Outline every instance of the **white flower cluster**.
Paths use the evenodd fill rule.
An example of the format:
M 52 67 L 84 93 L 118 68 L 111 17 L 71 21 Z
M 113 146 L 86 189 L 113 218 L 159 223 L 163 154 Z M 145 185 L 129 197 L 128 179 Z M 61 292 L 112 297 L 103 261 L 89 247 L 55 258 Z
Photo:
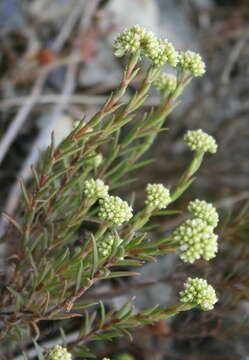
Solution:
M 209 260 L 215 257 L 218 250 L 217 240 L 218 236 L 213 232 L 213 227 L 209 225 L 204 221 L 200 219 L 196 218 L 194 219 L 188 219 L 174 231 L 173 236 L 173 240 L 179 243 L 181 252 L 180 257 L 183 261 L 187 262 L 192 263 L 202 257 L 206 260 Z
M 147 196 L 145 203 L 148 207 L 155 209 L 163 209 L 167 207 L 167 206 L 171 201 L 170 193 L 169 191 L 164 185 L 160 184 L 148 184 L 146 188 Z
M 218 225 L 219 217 L 217 211 L 213 205 L 203 200 L 195 199 L 196 200 L 190 202 L 188 206 L 188 211 L 190 212 L 196 217 L 206 222 L 206 223 L 214 228 Z
M 192 51 L 189 50 L 184 52 L 180 52 L 178 60 L 178 64 L 183 70 L 188 71 L 194 76 L 202 76 L 205 72 L 205 64 L 202 60 L 202 59 L 200 55 Z
M 184 285 L 185 289 L 180 292 L 180 301 L 184 303 L 187 303 L 197 305 L 203 310 L 207 311 L 208 310 L 212 310 L 214 306 L 214 305 L 218 300 L 215 291 L 211 285 L 209 285 L 205 279 L 197 278 L 188 278 L 186 283 Z
M 172 74 L 163 73 L 159 75 L 157 79 L 154 83 L 154 85 L 157 89 L 158 90 L 164 93 L 171 93 L 175 90 L 177 85 L 177 81 L 176 76 L 172 75 Z
M 98 249 L 99 255 L 103 257 L 107 257 L 110 254 L 114 244 L 115 240 L 115 238 L 113 234 L 111 233 L 107 233 L 98 243 Z
M 166 63 L 176 67 L 178 60 L 178 53 L 175 49 L 172 43 L 167 40 L 162 40 L 157 38 L 153 33 L 148 31 L 144 28 L 139 25 L 135 25 L 130 29 L 126 29 L 118 35 L 114 43 L 115 53 L 116 56 L 123 56 L 127 52 L 132 54 L 139 50 L 140 50 L 141 54 L 151 60 L 155 64 L 162 67 Z
M 216 153 L 217 149 L 217 145 L 215 139 L 211 136 L 207 134 L 200 129 L 197 130 L 189 131 L 185 134 L 184 139 L 191 151 L 205 152 Z
M 108 194 L 109 186 L 105 185 L 103 181 L 100 179 L 89 179 L 84 182 L 83 191 L 84 195 L 89 199 L 97 199 L 106 197 Z
M 159 39 L 155 44 L 153 48 L 153 52 L 151 51 L 149 52 L 146 48 L 145 54 L 149 59 L 153 61 L 153 63 L 159 66 L 164 66 L 162 65 L 168 64 L 174 67 L 176 67 L 178 63 L 178 53 L 175 49 L 172 43 L 167 40 L 161 40 Z
M 123 56 L 125 52 L 134 53 L 141 47 L 141 43 L 147 32 L 146 32 L 145 28 L 142 27 L 138 25 L 134 25 L 131 29 L 126 29 L 119 34 L 116 39 L 114 43 L 115 53 L 116 56 Z
M 47 356 L 47 360 L 72 360 L 72 355 L 68 352 L 66 348 L 61 347 L 60 345 L 56 345 L 54 348 L 49 351 Z
M 133 215 L 132 211 L 133 211 L 126 201 L 124 201 L 120 198 L 117 196 L 106 196 L 105 198 L 101 199 L 100 198 L 100 202 L 99 213 L 98 214 L 101 219 L 108 222 L 110 224 L 114 226 L 122 225 L 125 222 L 129 221 Z

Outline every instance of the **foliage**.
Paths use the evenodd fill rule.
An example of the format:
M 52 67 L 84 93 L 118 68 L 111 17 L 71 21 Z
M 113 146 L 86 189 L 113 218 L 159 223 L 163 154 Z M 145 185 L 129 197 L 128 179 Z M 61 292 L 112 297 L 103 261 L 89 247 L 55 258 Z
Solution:
M 19 223 L 5 213 L 5 216 L 16 229 L 16 252 L 9 257 L 5 281 L 1 291 L 1 319 L 2 325 L 0 339 L 5 343 L 21 343 L 31 335 L 36 341 L 40 335 L 39 325 L 43 321 L 69 320 L 78 317 L 83 321 L 76 340 L 69 342 L 62 329 L 61 334 L 65 348 L 58 347 L 48 352 L 49 360 L 56 352 L 56 359 L 63 354 L 69 358 L 68 351 L 81 358 L 94 357 L 85 344 L 91 341 L 108 340 L 121 335 L 132 337 L 128 329 L 145 324 L 151 324 L 197 306 L 211 309 L 216 300 L 214 289 L 203 280 L 209 295 L 204 297 L 205 288 L 196 286 L 193 297 L 182 296 L 180 303 L 167 308 L 156 306 L 138 312 L 134 305 L 134 299 L 129 300 L 121 309 L 107 309 L 103 303 L 86 303 L 83 298 L 87 290 L 99 281 L 117 277 L 136 276 L 138 267 L 158 256 L 183 251 L 182 243 L 174 233 L 159 239 L 151 239 L 146 231 L 153 216 L 169 216 L 174 210 L 164 210 L 179 198 L 195 180 L 194 176 L 201 165 L 205 152 L 215 153 L 217 146 L 214 139 L 200 130 L 188 132 L 185 138 L 186 142 L 193 154 L 191 161 L 177 183 L 171 190 L 162 184 L 149 184 L 146 189 L 147 195 L 142 209 L 135 211 L 135 197 L 132 193 L 125 200 L 113 193 L 135 181 L 134 172 L 153 161 L 144 159 L 143 155 L 153 143 L 159 132 L 165 131 L 164 124 L 166 118 L 176 106 L 178 98 L 194 76 L 201 76 L 205 71 L 205 66 L 199 55 L 192 52 L 178 53 L 167 40 L 158 39 L 151 33 L 137 25 L 119 35 L 115 43 L 115 55 L 121 56 L 127 53 L 128 60 L 119 86 L 102 107 L 88 122 L 84 118 L 65 139 L 55 148 L 52 134 L 51 144 L 41 159 L 38 168 L 32 168 L 34 184 L 31 190 L 26 189 L 24 182 L 20 181 L 24 201 L 20 214 L 23 220 Z M 201 253 L 206 259 L 213 257 L 217 251 L 216 241 L 217 237 L 208 223 L 210 219 L 202 217 L 202 209 L 197 211 L 191 225 L 191 234 L 187 228 L 188 242 L 184 245 L 198 252 L 198 248 L 203 229 L 209 228 L 211 236 L 205 240 Z M 147 99 L 150 88 L 160 74 L 162 66 L 167 64 L 176 68 L 175 84 L 162 91 L 159 105 L 141 117 L 138 110 Z M 121 99 L 129 85 L 139 72 L 142 77 L 141 85 L 126 104 Z M 144 75 L 138 64 L 145 56 L 151 61 Z M 43 360 L 44 352 L 35 341 L 38 358 Z M 201 222 L 201 236 L 194 236 L 200 229 L 195 227 Z M 195 256 L 184 260 L 194 261 L 199 256 Z M 208 296 L 208 305 L 204 302 Z M 136 271 L 130 271 L 133 266 Z

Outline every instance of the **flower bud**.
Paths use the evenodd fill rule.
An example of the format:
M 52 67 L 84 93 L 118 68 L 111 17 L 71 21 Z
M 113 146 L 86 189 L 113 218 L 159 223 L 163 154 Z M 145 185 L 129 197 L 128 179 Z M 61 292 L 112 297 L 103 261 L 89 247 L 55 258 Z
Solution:
M 115 226 L 121 225 L 131 219 L 132 215 L 132 209 L 128 204 L 127 202 L 116 196 L 106 196 L 105 198 L 101 199 L 100 198 L 99 216 L 102 220 L 107 221 L 112 225 Z
M 215 257 L 218 250 L 217 240 L 218 236 L 213 233 L 213 227 L 208 225 L 206 222 L 200 219 L 188 219 L 174 231 L 173 236 L 173 240 L 179 243 L 181 252 L 180 257 L 183 261 L 187 262 L 192 263 L 202 257 L 206 260 L 209 260 Z
M 186 283 L 184 285 L 185 289 L 180 292 L 180 301 L 184 303 L 194 304 L 197 305 L 203 310 L 208 311 L 206 310 L 211 310 L 214 308 L 214 304 L 218 301 L 215 291 L 211 285 L 209 285 L 205 279 L 197 278 L 188 278 Z
M 108 195 L 108 192 L 109 186 L 105 185 L 103 181 L 100 179 L 95 179 L 97 180 L 91 179 L 84 181 L 84 183 L 83 192 L 87 199 L 97 199 L 102 198 Z
M 177 80 L 175 76 L 170 74 L 164 73 L 163 73 L 159 75 L 157 79 L 154 83 L 154 85 L 157 89 L 158 90 L 164 93 L 172 93 L 176 88 L 177 84 Z
M 207 134 L 200 129 L 197 130 L 189 131 L 185 134 L 184 139 L 191 151 L 208 152 L 212 153 L 216 153 L 217 149 L 217 145 L 215 139 L 211 136 Z
M 206 201 L 197 199 L 195 200 L 190 202 L 188 206 L 188 211 L 190 212 L 196 217 L 204 221 L 209 225 L 215 228 L 218 224 L 219 218 L 218 214 L 215 208 L 211 203 L 207 203 Z
M 194 76 L 202 76 L 205 72 L 205 64 L 202 60 L 201 56 L 194 52 L 189 50 L 184 52 L 180 52 L 178 59 L 178 66 L 183 69 L 183 70 L 188 71 Z
M 67 351 L 67 349 L 60 346 L 61 345 L 56 345 L 54 348 L 49 351 L 47 356 L 47 360 L 71 360 L 72 358 L 71 354 Z
M 145 203 L 148 207 L 155 209 L 165 209 L 170 202 L 171 202 L 170 193 L 169 191 L 164 185 L 160 184 L 148 184 L 146 188 L 147 196 Z

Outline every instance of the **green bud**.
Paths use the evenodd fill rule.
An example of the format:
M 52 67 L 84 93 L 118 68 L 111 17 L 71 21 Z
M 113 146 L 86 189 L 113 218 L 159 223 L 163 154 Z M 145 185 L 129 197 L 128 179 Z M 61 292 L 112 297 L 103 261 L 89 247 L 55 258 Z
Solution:
M 217 149 L 217 145 L 215 139 L 211 136 L 207 134 L 200 129 L 197 130 L 189 131 L 185 134 L 184 139 L 191 151 L 205 152 L 216 153 Z
M 108 195 L 108 192 L 109 186 L 105 185 L 103 181 L 100 179 L 95 179 L 97 180 L 91 179 L 84 181 L 84 183 L 83 192 L 86 198 L 91 199 L 97 199 L 102 198 Z
M 163 73 L 159 75 L 157 79 L 154 83 L 154 86 L 160 91 L 164 93 L 171 93 L 175 91 L 177 84 L 177 80 L 175 76 L 170 74 L 164 73 Z
M 165 209 L 167 206 L 171 201 L 170 193 L 168 189 L 164 186 L 161 184 L 148 184 L 146 188 L 147 196 L 145 203 L 148 207 L 155 209 Z
M 214 304 L 218 301 L 215 291 L 211 285 L 209 285 L 205 279 L 197 278 L 188 278 L 186 283 L 184 285 L 185 289 L 180 292 L 180 301 L 184 303 L 195 304 L 199 306 L 203 311 L 211 310 L 214 308 Z
M 178 60 L 178 67 L 184 70 L 184 71 L 188 71 L 194 76 L 202 76 L 205 72 L 205 64 L 202 60 L 201 56 L 194 52 L 189 50 L 184 52 L 180 52 Z
M 189 211 L 196 217 L 204 221 L 209 225 L 213 227 L 215 227 L 218 225 L 219 217 L 217 212 L 215 208 L 211 203 L 207 203 L 206 201 L 197 199 L 195 200 L 190 202 L 188 206 L 188 211 Z
M 98 214 L 101 219 L 108 222 L 109 223 L 114 226 L 122 225 L 125 222 L 129 221 L 133 215 L 132 212 L 133 211 L 126 201 L 124 201 L 120 198 L 116 196 L 106 196 L 105 198 L 101 199 L 100 198 L 100 202 L 99 213 Z
M 72 355 L 68 352 L 66 348 L 61 347 L 60 345 L 56 345 L 54 348 L 49 351 L 47 356 L 47 360 L 72 360 Z
M 173 240 L 180 244 L 180 257 L 183 261 L 187 262 L 192 263 L 202 257 L 206 260 L 209 260 L 215 257 L 218 250 L 217 240 L 218 236 L 213 233 L 213 227 L 208 225 L 206 222 L 200 219 L 188 219 L 174 231 L 173 236 Z

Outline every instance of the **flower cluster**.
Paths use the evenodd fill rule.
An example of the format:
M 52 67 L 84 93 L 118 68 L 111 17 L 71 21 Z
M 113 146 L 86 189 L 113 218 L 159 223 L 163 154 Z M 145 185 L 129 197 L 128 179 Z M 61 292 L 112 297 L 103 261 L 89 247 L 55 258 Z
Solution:
M 186 283 L 184 285 L 185 289 L 180 292 L 180 301 L 184 303 L 199 305 L 202 310 L 212 310 L 214 306 L 214 305 L 218 300 L 215 291 L 211 285 L 209 285 L 205 279 L 197 278 L 188 278 Z
M 115 240 L 115 236 L 111 233 L 109 233 L 105 235 L 98 244 L 98 251 L 100 256 L 106 257 L 110 254 L 113 247 Z
M 145 28 L 142 27 L 138 25 L 134 25 L 131 29 L 126 29 L 118 35 L 114 43 L 115 53 L 116 56 L 123 56 L 125 52 L 134 53 L 141 47 L 141 43 L 144 37 L 147 32 L 146 32 Z
M 84 183 L 83 192 L 87 199 L 97 199 L 106 197 L 108 194 L 108 192 L 109 186 L 105 185 L 103 181 L 100 179 L 95 179 L 97 180 L 91 179 L 84 181 Z
M 71 354 L 67 351 L 67 349 L 60 346 L 61 345 L 56 345 L 54 348 L 49 351 L 47 356 L 47 360 L 71 360 L 72 358 Z
M 164 73 L 163 73 L 159 75 L 157 79 L 154 83 L 154 86 L 160 91 L 164 93 L 168 92 L 171 93 L 175 90 L 177 85 L 177 81 L 176 76 L 170 74 Z
M 187 262 L 192 263 L 196 260 L 202 257 L 206 260 L 209 260 L 215 257 L 218 249 L 217 240 L 218 236 L 213 232 L 213 227 L 208 225 L 204 220 L 198 219 L 188 219 L 174 231 L 173 236 L 173 240 L 179 243 L 181 252 L 180 257 L 183 261 Z
M 217 145 L 215 139 L 211 136 L 207 134 L 200 129 L 197 130 L 189 131 L 185 134 L 184 139 L 191 151 L 205 152 L 216 153 L 217 149 Z
M 159 39 L 151 32 L 146 31 L 144 28 L 139 25 L 134 25 L 131 29 L 127 29 L 120 33 L 117 37 L 114 43 L 115 53 L 116 56 L 123 56 L 125 52 L 134 53 L 140 49 L 141 54 L 151 60 L 155 65 L 162 66 L 166 63 L 176 67 L 178 60 L 178 53 L 175 49 L 172 43 L 167 40 L 163 40 Z
M 168 189 L 164 186 L 161 184 L 148 184 L 146 188 L 147 196 L 145 203 L 148 207 L 155 209 L 163 209 L 167 207 L 167 206 L 171 201 L 170 193 Z
M 188 206 L 188 211 L 189 211 L 196 217 L 206 222 L 206 223 L 214 228 L 218 225 L 219 218 L 218 214 L 215 208 L 211 203 L 207 203 L 206 201 L 197 199 L 195 200 L 190 202 Z
M 145 49 L 145 54 L 149 59 L 153 61 L 153 63 L 159 66 L 164 66 L 162 65 L 168 64 L 174 67 L 176 67 L 178 62 L 178 53 L 175 49 L 172 43 L 167 40 L 161 40 L 159 39 L 155 44 L 153 48 L 153 52 L 149 51 L 147 50 L 149 49 Z
M 201 56 L 194 52 L 189 50 L 184 52 L 180 52 L 178 59 L 178 64 L 183 70 L 188 71 L 194 76 L 202 76 L 205 72 L 205 64 L 202 60 Z
M 114 226 L 118 226 L 131 219 L 132 215 L 132 209 L 128 204 L 127 202 L 116 196 L 106 196 L 105 198 L 101 199 L 100 198 L 100 202 L 99 213 L 98 214 L 101 219 L 108 222 L 110 224 Z

